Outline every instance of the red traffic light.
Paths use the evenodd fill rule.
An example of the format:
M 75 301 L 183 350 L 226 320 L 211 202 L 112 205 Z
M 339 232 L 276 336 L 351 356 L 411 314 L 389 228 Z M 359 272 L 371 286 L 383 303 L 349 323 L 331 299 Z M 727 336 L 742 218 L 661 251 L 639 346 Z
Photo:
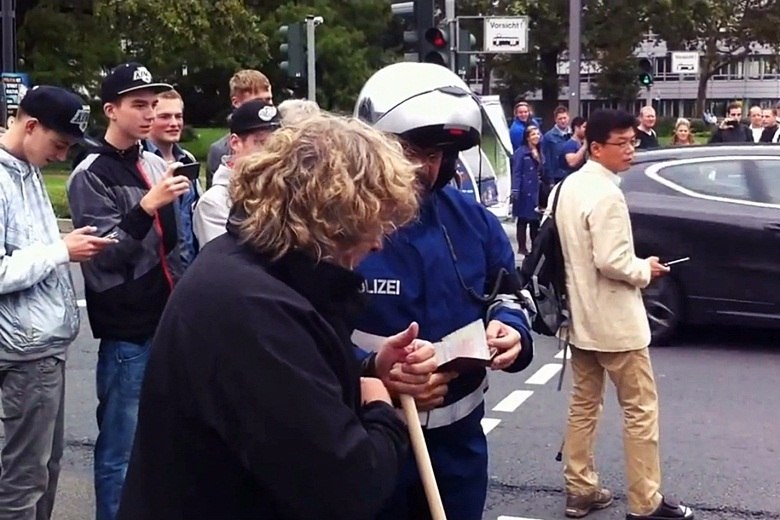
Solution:
M 430 28 L 426 31 L 424 36 L 427 42 L 431 44 L 434 48 L 439 49 L 445 49 L 447 45 L 447 40 L 445 34 L 441 29 L 435 28 Z

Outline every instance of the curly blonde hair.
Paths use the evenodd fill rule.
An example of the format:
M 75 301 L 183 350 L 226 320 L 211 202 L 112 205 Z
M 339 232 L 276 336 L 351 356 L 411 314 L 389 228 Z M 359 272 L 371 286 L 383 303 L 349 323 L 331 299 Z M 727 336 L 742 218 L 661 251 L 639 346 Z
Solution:
M 305 125 L 282 128 L 273 133 L 261 151 L 246 157 L 238 164 L 230 190 L 233 203 L 245 214 L 239 226 L 242 240 L 276 260 L 292 250 L 300 250 L 320 259 L 333 258 L 340 252 L 369 240 L 374 240 L 415 219 L 419 205 L 415 165 L 405 158 L 399 143 L 356 119 L 323 114 L 310 116 Z

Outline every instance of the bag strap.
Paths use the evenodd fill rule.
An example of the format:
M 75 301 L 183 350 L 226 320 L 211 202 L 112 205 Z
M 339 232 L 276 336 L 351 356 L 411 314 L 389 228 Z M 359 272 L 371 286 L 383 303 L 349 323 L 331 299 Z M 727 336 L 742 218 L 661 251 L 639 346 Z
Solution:
M 558 201 L 559 196 L 562 188 L 562 185 L 568 177 L 564 177 L 560 182 L 553 198 L 552 211 L 552 217 L 555 218 L 555 214 L 557 209 Z

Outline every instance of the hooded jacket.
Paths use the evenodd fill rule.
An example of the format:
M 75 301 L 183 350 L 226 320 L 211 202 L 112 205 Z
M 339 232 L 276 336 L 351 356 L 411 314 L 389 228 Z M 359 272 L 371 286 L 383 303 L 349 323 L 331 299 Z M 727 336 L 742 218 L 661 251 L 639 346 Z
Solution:
M 79 329 L 79 315 L 69 269 L 69 253 L 61 238 L 50 200 L 43 184 L 40 170 L 0 149 L 0 361 L 26 361 L 52 356 L 64 359 L 66 349 L 76 336 Z
M 216 171 L 212 180 L 212 185 L 200 198 L 195 206 L 193 214 L 193 231 L 201 248 L 210 241 L 226 232 L 226 226 L 231 206 L 228 186 L 233 170 L 223 162 Z
M 152 186 L 161 179 L 166 169 L 165 161 L 151 153 L 142 151 L 140 143 L 121 151 L 104 142 L 100 146 L 93 148 L 75 168 L 68 181 L 67 189 L 73 223 L 76 227 L 97 226 L 97 235 L 104 236 L 116 230 L 118 243 L 108 247 L 91 261 L 82 264 L 89 321 L 95 337 L 131 341 L 144 341 L 153 335 L 169 295 L 182 270 L 177 219 L 177 202 L 163 206 L 152 217 L 141 208 L 140 202 Z

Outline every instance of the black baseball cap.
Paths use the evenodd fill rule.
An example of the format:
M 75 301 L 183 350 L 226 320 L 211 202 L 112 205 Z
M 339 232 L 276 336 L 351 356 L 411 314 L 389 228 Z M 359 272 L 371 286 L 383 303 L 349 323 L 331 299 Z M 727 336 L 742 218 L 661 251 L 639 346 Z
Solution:
M 101 86 L 101 100 L 106 103 L 115 101 L 125 94 L 136 91 L 149 89 L 157 93 L 174 89 L 171 85 L 164 83 L 154 82 L 151 74 L 145 66 L 135 62 L 129 62 L 120 65 L 111 70 L 104 79 Z
M 230 132 L 239 135 L 262 129 L 273 130 L 281 126 L 281 119 L 275 106 L 264 101 L 258 99 L 248 101 L 240 105 L 233 113 L 230 120 Z
M 89 121 L 90 113 L 90 107 L 84 104 L 82 98 L 70 91 L 59 87 L 39 85 L 29 89 L 20 102 L 19 107 L 28 115 L 36 119 L 47 128 L 66 135 L 80 141 L 84 138 Z

